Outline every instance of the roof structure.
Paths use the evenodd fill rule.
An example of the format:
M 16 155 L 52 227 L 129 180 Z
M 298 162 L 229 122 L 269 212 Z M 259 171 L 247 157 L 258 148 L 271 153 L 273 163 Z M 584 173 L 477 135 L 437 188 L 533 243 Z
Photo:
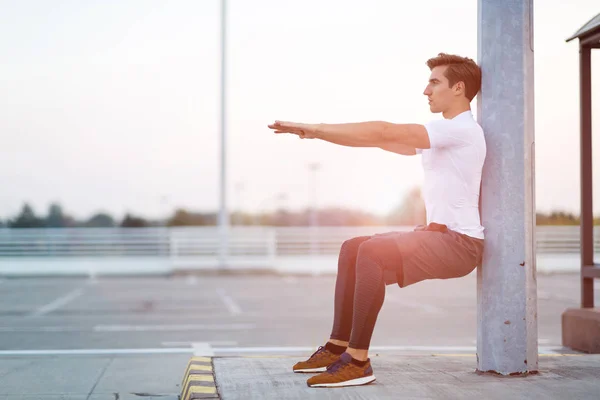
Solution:
M 578 38 L 582 38 L 596 33 L 600 33 L 600 14 L 598 14 L 579 29 L 576 33 L 566 40 L 568 42 L 574 39 Z

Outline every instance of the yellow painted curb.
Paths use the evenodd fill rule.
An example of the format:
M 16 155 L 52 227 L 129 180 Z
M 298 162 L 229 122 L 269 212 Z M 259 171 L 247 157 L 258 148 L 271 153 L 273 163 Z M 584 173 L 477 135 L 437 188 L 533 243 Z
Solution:
M 212 358 L 208 357 L 193 357 L 189 360 L 181 385 L 180 400 L 187 400 L 211 398 L 219 398 L 213 373 Z

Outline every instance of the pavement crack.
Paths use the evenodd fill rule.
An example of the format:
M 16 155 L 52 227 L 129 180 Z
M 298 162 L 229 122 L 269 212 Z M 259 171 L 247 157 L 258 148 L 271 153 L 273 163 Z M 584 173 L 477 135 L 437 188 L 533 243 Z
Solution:
M 450 376 L 456 379 L 460 382 L 462 382 L 462 380 L 458 377 L 451 373 L 441 370 L 439 371 L 442 372 L 442 373 Z
M 97 379 L 86 398 L 86 400 L 90 400 L 89 399 L 95 389 L 97 385 L 100 381 L 104 375 L 106 371 L 112 362 L 113 362 L 114 358 L 111 358 L 107 363 L 99 375 Z M 118 396 L 118 392 L 116 395 Z

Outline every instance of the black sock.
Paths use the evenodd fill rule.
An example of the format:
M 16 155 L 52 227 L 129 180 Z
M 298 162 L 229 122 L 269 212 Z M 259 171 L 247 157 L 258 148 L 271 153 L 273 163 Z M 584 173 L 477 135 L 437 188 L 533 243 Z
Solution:
M 370 360 L 361 361 L 354 358 L 352 358 L 351 363 L 360 367 L 364 367 L 368 362 Z
M 345 351 L 347 347 L 345 346 L 336 345 L 330 342 L 327 342 L 325 346 L 325 349 L 335 354 L 339 354 L 340 355 L 345 352 Z

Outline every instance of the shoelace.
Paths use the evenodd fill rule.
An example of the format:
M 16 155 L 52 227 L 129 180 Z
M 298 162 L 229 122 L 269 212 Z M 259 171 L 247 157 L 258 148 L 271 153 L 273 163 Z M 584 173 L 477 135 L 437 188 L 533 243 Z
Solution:
M 336 372 L 337 371 L 347 365 L 346 361 L 345 363 L 341 358 L 331 364 L 326 368 L 327 372 L 332 373 Z
M 325 351 L 326 351 L 325 347 L 323 346 L 319 346 L 318 349 L 308 358 L 311 358 L 317 355 L 319 355 Z

